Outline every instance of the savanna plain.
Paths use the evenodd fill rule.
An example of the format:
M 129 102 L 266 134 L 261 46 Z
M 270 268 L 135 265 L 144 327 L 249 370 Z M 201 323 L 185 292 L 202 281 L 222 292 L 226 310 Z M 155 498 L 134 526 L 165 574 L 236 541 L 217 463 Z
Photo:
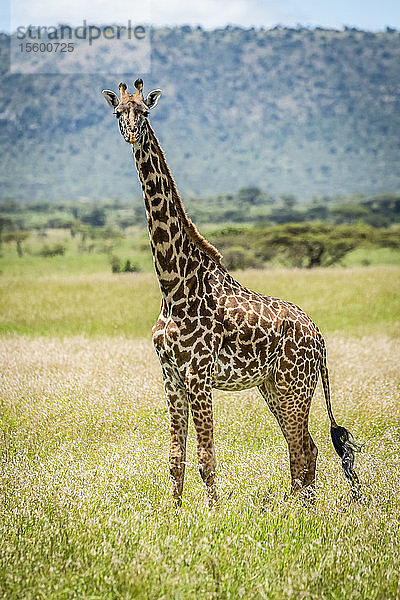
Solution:
M 171 508 L 167 457 L 169 437 L 168 413 L 160 369 L 149 336 L 161 302 L 155 277 L 149 273 L 64 273 L 59 270 L 1 274 L 0 279 L 1 450 L 0 489 L 0 596 L 8 600 L 69 599 L 111 600 L 144 599 L 276 599 L 383 600 L 400 598 L 400 408 L 399 403 L 400 267 L 396 265 L 302 270 L 245 271 L 235 274 L 240 282 L 261 292 L 288 299 L 302 306 L 320 326 L 327 340 L 334 415 L 339 423 L 348 428 L 363 446 L 356 460 L 363 491 L 361 499 L 352 502 L 329 436 L 329 424 L 320 384 L 313 400 L 309 427 L 319 449 L 316 504 L 309 505 L 299 500 L 288 500 L 289 468 L 286 445 L 278 426 L 256 389 L 238 393 L 215 392 L 214 399 L 219 503 L 211 513 L 206 507 L 197 466 L 193 426 L 189 433 L 184 503 L 178 514 Z

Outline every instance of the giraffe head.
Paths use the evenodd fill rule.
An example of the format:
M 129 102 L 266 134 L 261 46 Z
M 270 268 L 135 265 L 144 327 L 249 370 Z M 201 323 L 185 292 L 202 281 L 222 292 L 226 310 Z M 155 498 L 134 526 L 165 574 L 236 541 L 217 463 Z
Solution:
M 103 95 L 110 106 L 114 109 L 114 113 L 118 119 L 120 130 L 126 142 L 133 144 L 140 144 L 145 130 L 149 110 L 156 105 L 161 94 L 161 90 L 154 90 L 149 93 L 145 99 L 143 96 L 143 83 L 142 79 L 137 79 L 134 84 L 136 91 L 134 94 L 128 94 L 126 83 L 120 83 L 119 87 L 120 95 L 119 99 L 114 92 L 107 90 L 103 90 Z

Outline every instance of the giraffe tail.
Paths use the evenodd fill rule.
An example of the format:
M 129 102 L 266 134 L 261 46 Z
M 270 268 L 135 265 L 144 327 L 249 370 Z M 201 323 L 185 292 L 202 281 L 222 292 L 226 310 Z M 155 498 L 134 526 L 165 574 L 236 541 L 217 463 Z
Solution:
M 326 357 L 326 350 L 325 343 L 322 341 L 322 355 L 321 359 L 320 370 L 326 405 L 328 414 L 331 424 L 331 437 L 333 445 L 337 453 L 342 460 L 342 468 L 344 475 L 351 485 L 351 492 L 354 499 L 360 497 L 360 484 L 358 476 L 354 469 L 355 453 L 361 450 L 361 446 L 356 443 L 351 433 L 343 427 L 338 425 L 334 418 L 331 405 L 329 378 Z

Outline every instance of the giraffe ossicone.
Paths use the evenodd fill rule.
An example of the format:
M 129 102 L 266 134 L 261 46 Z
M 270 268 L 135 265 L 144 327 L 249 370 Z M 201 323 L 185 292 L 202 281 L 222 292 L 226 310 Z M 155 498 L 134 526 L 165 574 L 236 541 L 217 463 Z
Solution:
M 162 295 L 161 313 L 152 331 L 153 343 L 162 368 L 170 416 L 170 444 L 169 459 L 173 499 L 179 506 L 182 501 L 189 413 L 191 411 L 196 431 L 199 468 L 210 503 L 216 500 L 215 478 L 216 468 L 213 428 L 212 389 L 241 390 L 257 386 L 279 424 L 288 445 L 292 493 L 314 489 L 317 449 L 308 429 L 308 418 L 312 398 L 320 374 L 331 426 L 331 436 L 336 451 L 342 459 L 343 472 L 351 484 L 353 497 L 359 494 L 359 481 L 353 467 L 355 451 L 359 449 L 346 429 L 337 425 L 332 413 L 325 343 L 318 328 L 304 311 L 290 302 L 259 294 L 244 287 L 231 276 L 222 265 L 220 252 L 203 238 L 187 215 L 161 148 L 148 119 L 149 112 L 158 102 L 162 90 L 153 90 L 144 99 L 142 79 L 136 79 L 134 94 L 128 94 L 126 83 L 119 84 L 120 98 L 112 91 L 104 90 L 103 94 L 116 115 L 123 138 L 131 144 L 143 192 L 154 264 Z

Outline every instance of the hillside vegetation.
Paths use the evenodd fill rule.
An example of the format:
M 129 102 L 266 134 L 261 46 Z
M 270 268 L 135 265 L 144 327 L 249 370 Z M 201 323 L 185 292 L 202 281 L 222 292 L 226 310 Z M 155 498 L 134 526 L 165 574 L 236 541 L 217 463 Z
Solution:
M 143 74 L 146 89 L 163 88 L 163 97 L 152 115 L 152 123 L 165 150 L 179 188 L 184 195 L 203 196 L 235 191 L 244 186 L 257 186 L 271 193 L 293 193 L 302 200 L 317 195 L 362 192 L 368 195 L 400 189 L 400 96 L 400 34 L 392 30 L 380 33 L 351 30 L 339 31 L 296 29 L 250 30 L 231 28 L 211 31 L 182 27 L 153 29 L 151 73 Z M 87 197 L 92 199 L 113 198 L 131 198 L 138 194 L 137 179 L 128 148 L 121 138 L 115 121 L 101 94 L 103 87 L 116 89 L 122 77 L 115 61 L 115 76 L 55 75 L 4 75 L 0 95 L 2 165 L 0 175 L 1 195 L 29 201 Z M 123 76 L 131 85 L 138 73 Z M 7 40 L 3 38 L 1 56 L 5 58 Z M 104 49 L 98 46 L 99 61 Z

